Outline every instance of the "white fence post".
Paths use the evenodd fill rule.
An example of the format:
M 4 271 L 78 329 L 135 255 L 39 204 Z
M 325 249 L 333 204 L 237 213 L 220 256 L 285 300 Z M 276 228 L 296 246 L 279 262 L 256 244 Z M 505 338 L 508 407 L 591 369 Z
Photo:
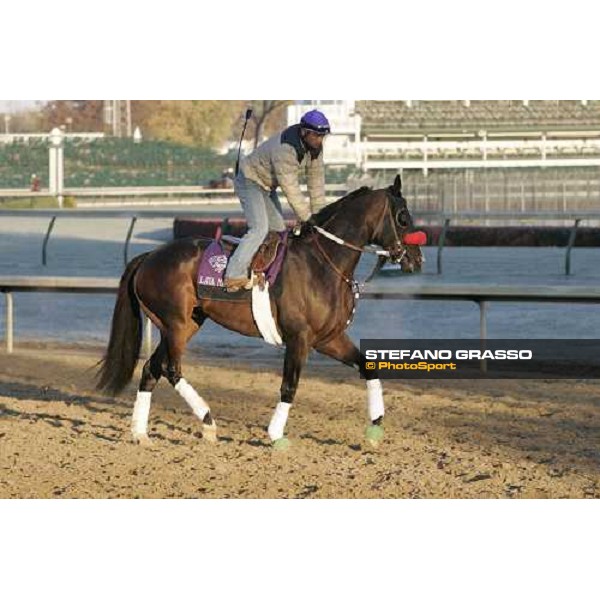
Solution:
M 63 153 L 64 139 L 64 134 L 59 128 L 55 128 L 51 131 L 49 139 L 50 140 L 49 153 L 49 188 L 50 194 L 56 196 L 59 208 L 63 208 L 64 172 L 64 157 Z

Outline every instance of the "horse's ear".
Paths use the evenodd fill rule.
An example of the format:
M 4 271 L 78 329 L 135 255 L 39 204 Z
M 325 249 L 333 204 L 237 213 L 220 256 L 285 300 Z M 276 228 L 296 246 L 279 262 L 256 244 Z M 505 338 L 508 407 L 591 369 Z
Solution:
M 395 178 L 392 188 L 395 194 L 397 195 L 401 195 L 402 188 L 402 184 L 400 175 L 398 173 Z

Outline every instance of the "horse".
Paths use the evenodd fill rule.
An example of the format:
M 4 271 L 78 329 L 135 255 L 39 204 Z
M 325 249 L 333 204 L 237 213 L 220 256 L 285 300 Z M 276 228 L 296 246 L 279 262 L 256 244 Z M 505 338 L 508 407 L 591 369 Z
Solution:
M 313 350 L 357 369 L 366 381 L 369 424 L 366 437 L 375 445 L 383 436 L 384 403 L 382 386 L 376 372 L 366 369 L 364 358 L 346 333 L 354 311 L 358 285 L 353 277 L 362 252 L 377 252 L 380 265 L 387 260 L 401 265 L 403 271 L 421 270 L 422 256 L 419 246 L 406 244 L 404 238 L 414 230 L 413 221 L 402 193 L 400 176 L 386 189 L 362 188 L 326 206 L 298 231 L 288 237 L 287 252 L 278 277 L 270 291 L 271 310 L 285 348 L 280 398 L 266 431 L 274 447 L 286 447 L 289 443 L 284 433 L 289 413 L 308 354 Z M 248 303 L 198 298 L 195 277 L 208 240 L 186 238 L 173 241 L 152 251 L 133 258 L 127 265 L 121 278 L 113 315 L 109 342 L 97 373 L 97 389 L 118 395 L 132 379 L 142 341 L 142 311 L 160 331 L 160 341 L 143 367 L 133 411 L 131 430 L 134 441 L 149 445 L 147 430 L 152 391 L 163 376 L 189 405 L 203 426 L 202 438 L 217 442 L 217 425 L 208 404 L 183 376 L 181 362 L 186 344 L 208 319 L 244 336 L 261 337 Z

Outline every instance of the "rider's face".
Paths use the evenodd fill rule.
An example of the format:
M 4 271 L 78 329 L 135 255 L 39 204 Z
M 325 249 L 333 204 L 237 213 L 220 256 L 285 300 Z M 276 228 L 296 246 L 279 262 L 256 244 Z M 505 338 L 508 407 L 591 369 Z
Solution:
M 324 138 L 325 136 L 317 133 L 310 130 L 303 129 L 303 140 L 310 150 L 314 151 L 318 153 L 322 149 Z

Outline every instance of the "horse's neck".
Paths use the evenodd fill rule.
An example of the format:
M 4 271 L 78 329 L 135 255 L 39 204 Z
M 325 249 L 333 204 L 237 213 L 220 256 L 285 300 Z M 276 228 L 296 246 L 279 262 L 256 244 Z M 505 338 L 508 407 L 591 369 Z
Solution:
M 324 229 L 346 242 L 360 248 L 369 243 L 372 233 L 371 229 L 368 225 L 367 216 L 370 210 L 376 210 L 375 203 L 366 199 L 358 201 L 362 204 L 353 206 L 353 218 L 349 219 L 342 209 L 323 225 Z M 362 254 L 353 249 L 341 245 L 324 237 L 319 233 L 319 244 L 327 251 L 329 257 L 336 266 L 347 275 L 353 275 Z

